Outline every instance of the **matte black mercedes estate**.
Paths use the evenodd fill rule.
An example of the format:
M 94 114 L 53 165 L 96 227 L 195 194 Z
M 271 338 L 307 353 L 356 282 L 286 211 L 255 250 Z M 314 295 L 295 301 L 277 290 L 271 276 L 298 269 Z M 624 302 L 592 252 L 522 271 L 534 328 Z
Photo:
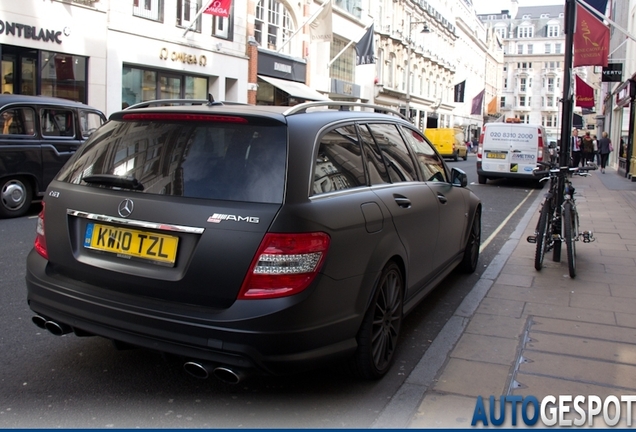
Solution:
M 472 273 L 478 264 L 481 229 L 481 203 L 466 186 L 466 175 L 458 169 L 450 170 L 423 135 L 397 112 L 372 112 L 385 108 L 345 102 L 313 102 L 286 108 L 213 103 L 161 106 L 150 103 L 114 114 L 73 156 L 49 186 L 38 221 L 35 245 L 27 261 L 28 304 L 36 314 L 33 323 L 56 334 L 98 335 L 122 344 L 143 347 L 181 356 L 186 370 L 197 377 L 214 376 L 234 384 L 251 372 L 281 374 L 317 367 L 332 361 L 346 360 L 356 375 L 371 379 L 382 377 L 391 367 L 403 317 L 455 268 Z

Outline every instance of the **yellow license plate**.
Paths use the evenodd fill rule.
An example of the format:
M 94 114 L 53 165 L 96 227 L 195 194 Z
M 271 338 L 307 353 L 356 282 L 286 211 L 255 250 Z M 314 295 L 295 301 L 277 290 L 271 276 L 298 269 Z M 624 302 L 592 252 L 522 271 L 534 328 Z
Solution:
M 506 159 L 506 153 L 496 153 L 490 152 L 486 154 L 486 157 L 490 159 Z
M 88 223 L 84 241 L 84 247 L 96 250 L 113 253 L 124 258 L 134 257 L 152 261 L 159 264 L 174 266 L 175 263 L 179 237 L 132 229 L 92 223 Z

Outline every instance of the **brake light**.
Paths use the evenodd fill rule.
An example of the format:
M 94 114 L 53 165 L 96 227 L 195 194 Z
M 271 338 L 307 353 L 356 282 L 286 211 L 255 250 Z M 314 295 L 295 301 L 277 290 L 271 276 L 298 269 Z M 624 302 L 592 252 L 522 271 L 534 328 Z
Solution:
M 312 233 L 293 234 L 289 233 L 267 233 L 261 243 L 238 295 L 238 299 L 266 299 L 294 295 L 306 289 L 315 278 L 323 263 L 330 243 L 330 238 L 328 234 L 320 232 Z
M 477 159 L 480 160 L 482 159 L 483 145 L 484 136 L 486 131 L 486 126 L 484 125 L 481 132 L 479 136 L 477 154 Z
M 35 250 L 43 257 L 48 260 L 48 253 L 46 244 L 45 233 L 45 204 L 43 201 L 42 205 L 42 209 L 38 216 L 37 220 L 36 229 L 36 236 L 35 240 L 34 245 Z
M 122 116 L 122 120 L 151 121 L 202 121 L 209 122 L 236 123 L 247 124 L 248 122 L 246 118 L 235 116 L 213 115 L 181 113 L 129 113 Z
M 538 161 L 543 161 L 544 149 L 544 144 L 541 129 L 538 129 Z

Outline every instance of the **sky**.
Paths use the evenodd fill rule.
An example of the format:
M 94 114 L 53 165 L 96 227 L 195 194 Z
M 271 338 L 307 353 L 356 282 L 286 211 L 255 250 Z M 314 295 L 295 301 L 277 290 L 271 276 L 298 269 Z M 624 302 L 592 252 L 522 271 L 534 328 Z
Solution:
M 477 13 L 481 14 L 484 13 L 499 13 L 501 10 L 510 9 L 510 0 L 473 0 L 473 4 Z M 526 6 L 555 5 L 564 5 L 566 0 L 518 0 L 519 6 L 523 7 Z

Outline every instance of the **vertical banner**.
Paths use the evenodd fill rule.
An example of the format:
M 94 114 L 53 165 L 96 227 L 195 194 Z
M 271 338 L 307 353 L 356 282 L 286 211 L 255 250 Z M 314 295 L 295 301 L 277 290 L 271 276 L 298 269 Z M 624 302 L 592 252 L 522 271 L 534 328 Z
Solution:
M 376 63 L 375 57 L 374 36 L 374 25 L 372 24 L 365 33 L 361 39 L 357 42 L 355 46 L 356 56 L 356 65 L 372 64 Z
M 586 108 L 593 108 L 595 105 L 594 95 L 594 91 L 593 87 L 589 85 L 582 79 L 577 75 L 575 77 L 575 106 Z
M 465 90 L 466 80 L 464 80 L 454 86 L 454 102 L 464 103 L 464 96 Z
M 495 114 L 498 112 L 497 101 L 498 98 L 496 96 L 488 103 L 487 108 L 487 114 Z
M 610 33 L 608 27 L 577 2 L 576 3 L 576 12 L 575 29 L 573 41 L 573 67 L 586 66 L 593 66 L 597 65 L 606 67 L 608 64 L 608 60 Z
M 309 24 L 310 28 L 310 42 L 331 42 L 333 37 L 332 28 L 332 4 L 331 0 L 327 0 L 326 4 L 322 6 L 322 10 L 316 18 Z
M 213 0 L 209 5 L 204 11 L 203 13 L 218 16 L 225 17 L 229 17 L 231 5 L 231 0 Z
M 481 115 L 482 113 L 484 96 L 485 92 L 485 88 L 472 100 L 471 113 L 471 115 Z

